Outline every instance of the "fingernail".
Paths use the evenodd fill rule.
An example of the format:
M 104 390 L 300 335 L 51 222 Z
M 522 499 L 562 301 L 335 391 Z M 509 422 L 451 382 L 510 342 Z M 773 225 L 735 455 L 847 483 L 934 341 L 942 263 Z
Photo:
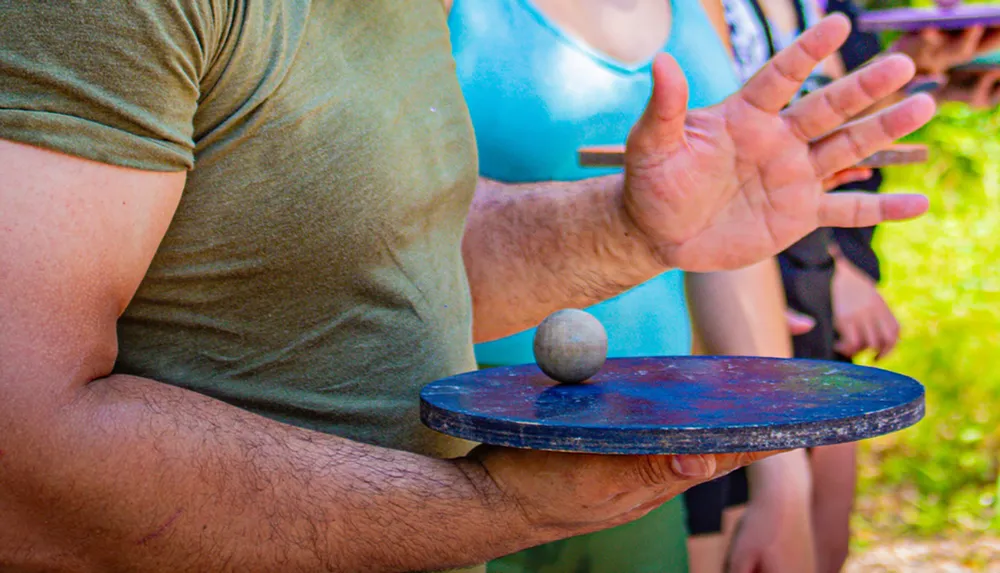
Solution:
M 700 455 L 679 455 L 673 457 L 671 461 L 673 471 L 679 476 L 689 478 L 703 478 L 708 477 L 708 466 Z

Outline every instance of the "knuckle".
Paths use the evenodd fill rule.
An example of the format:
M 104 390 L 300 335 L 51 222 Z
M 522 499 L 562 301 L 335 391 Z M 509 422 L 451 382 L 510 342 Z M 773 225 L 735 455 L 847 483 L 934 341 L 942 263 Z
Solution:
M 637 463 L 636 473 L 642 486 L 657 486 L 665 484 L 675 478 L 674 473 L 670 466 L 670 458 L 667 456 L 655 456 L 649 455 L 640 457 Z

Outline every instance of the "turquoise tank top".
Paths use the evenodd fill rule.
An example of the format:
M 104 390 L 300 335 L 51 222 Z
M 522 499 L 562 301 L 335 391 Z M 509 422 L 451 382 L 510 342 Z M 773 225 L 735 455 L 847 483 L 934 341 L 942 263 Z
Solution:
M 451 40 L 459 78 L 475 129 L 482 176 L 505 182 L 573 180 L 613 173 L 612 169 L 583 168 L 578 165 L 576 149 L 585 145 L 622 144 L 644 109 L 652 88 L 650 61 L 630 66 L 599 53 L 561 30 L 528 0 L 455 0 L 450 16 Z M 689 354 L 692 343 L 682 272 L 669 271 L 612 299 L 587 309 L 608 329 L 610 357 Z M 716 104 L 739 88 L 729 56 L 698 0 L 672 2 L 672 29 L 665 50 L 675 57 L 688 76 L 691 108 Z M 533 329 L 497 341 L 476 345 L 477 362 L 490 366 L 533 363 Z

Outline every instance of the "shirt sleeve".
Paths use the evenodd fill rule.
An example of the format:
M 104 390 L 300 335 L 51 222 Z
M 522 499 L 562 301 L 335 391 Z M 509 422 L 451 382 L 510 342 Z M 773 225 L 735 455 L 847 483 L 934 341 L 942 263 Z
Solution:
M 0 36 L 0 138 L 49 149 L 108 164 L 155 171 L 180 171 L 194 167 L 193 120 L 200 92 L 199 81 L 206 66 L 206 48 L 212 45 L 213 12 L 194 0 L 94 0 L 30 1 L 0 3 L 3 32 Z

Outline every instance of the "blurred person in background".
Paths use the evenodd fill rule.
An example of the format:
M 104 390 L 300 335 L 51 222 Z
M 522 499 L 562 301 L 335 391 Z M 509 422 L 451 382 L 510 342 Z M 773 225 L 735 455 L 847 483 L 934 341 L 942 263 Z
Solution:
M 552 0 L 485 2 L 454 0 L 449 22 L 460 83 L 471 111 L 483 177 L 508 183 L 574 180 L 614 172 L 578 166 L 577 149 L 585 145 L 621 144 L 642 112 L 651 92 L 650 68 L 653 57 L 663 50 L 675 57 L 688 78 L 691 108 L 713 105 L 739 89 L 720 30 L 725 28 L 719 0 L 672 2 L 641 0 L 625 8 L 615 1 L 571 2 Z M 602 321 L 609 333 L 609 357 L 690 354 L 694 338 L 700 353 L 790 357 L 791 349 L 784 316 L 785 302 L 776 261 L 771 260 L 737 271 L 714 273 L 668 272 L 588 310 Z M 695 511 L 687 516 L 695 535 L 687 542 L 683 503 L 676 499 L 631 524 L 526 550 L 490 563 L 490 570 L 498 572 L 642 571 L 722 571 L 726 544 L 721 535 L 723 505 L 729 491 L 746 490 L 747 484 L 730 486 L 726 477 L 695 493 Z M 767 532 L 752 549 L 786 571 L 810 572 L 813 558 L 809 532 L 808 467 L 804 452 L 797 450 L 764 461 L 750 468 L 752 505 L 745 518 L 757 530 Z M 533 328 L 510 337 L 476 346 L 476 357 L 482 367 L 532 363 Z
M 778 256 L 790 310 L 789 317 L 795 357 L 851 361 L 862 352 L 871 351 L 878 360 L 890 353 L 899 340 L 900 325 L 877 288 L 881 277 L 879 259 L 872 247 L 875 227 L 856 229 L 818 229 Z M 932 29 L 904 35 L 886 51 L 906 54 L 914 60 L 918 77 L 895 98 L 888 99 L 869 113 L 916 91 L 931 91 L 939 101 L 964 101 L 976 106 L 996 105 L 1000 97 L 1000 71 L 965 72 L 952 69 L 972 58 L 1000 47 L 999 31 L 974 27 L 955 34 Z M 855 23 L 860 9 L 850 0 L 829 0 L 826 4 L 812 0 L 724 0 L 734 42 L 734 56 L 743 79 L 748 79 L 772 54 L 785 47 L 826 12 L 842 12 Z M 812 470 L 812 517 L 819 573 L 833 573 L 841 569 L 848 555 L 850 532 L 849 522 L 855 493 L 856 471 L 856 444 L 843 444 L 813 449 L 809 457 Z M 838 54 L 823 63 L 807 86 L 815 88 L 864 65 L 882 52 L 878 37 L 855 28 Z M 870 179 L 845 185 L 841 190 L 877 192 L 882 183 L 882 173 L 875 169 Z M 806 318 L 814 325 L 810 330 L 803 327 Z

